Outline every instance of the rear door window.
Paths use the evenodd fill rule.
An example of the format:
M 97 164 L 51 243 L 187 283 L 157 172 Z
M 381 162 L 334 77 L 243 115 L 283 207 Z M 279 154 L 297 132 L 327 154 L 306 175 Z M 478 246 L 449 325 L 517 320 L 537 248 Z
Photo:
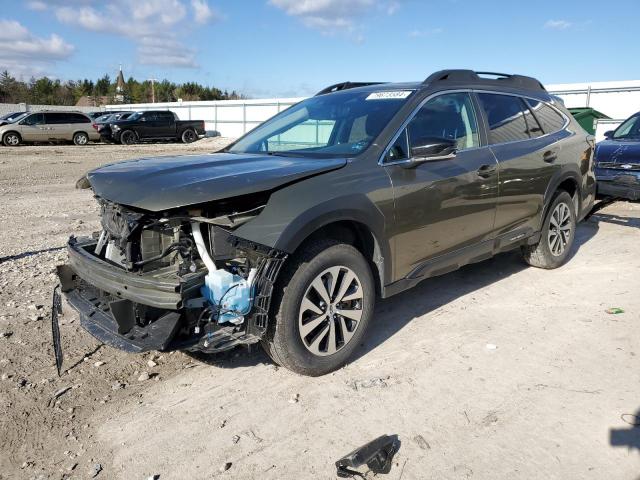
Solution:
M 558 111 L 541 101 L 533 99 L 525 99 L 539 121 L 544 132 L 546 134 L 557 132 L 563 128 L 565 124 L 565 119 Z
M 69 118 L 69 114 L 63 113 L 45 113 L 44 115 L 46 124 L 60 124 L 71 123 Z
M 489 126 L 489 143 L 496 144 L 531 139 L 524 113 L 525 107 L 520 98 L 516 96 L 485 93 L 479 93 L 478 96 L 486 114 Z

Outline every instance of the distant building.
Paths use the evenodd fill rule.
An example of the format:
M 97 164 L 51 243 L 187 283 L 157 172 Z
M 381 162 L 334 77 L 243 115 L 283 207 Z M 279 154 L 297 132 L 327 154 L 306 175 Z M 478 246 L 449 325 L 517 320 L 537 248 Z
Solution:
M 114 97 L 114 102 L 119 103 L 123 103 L 125 100 L 125 90 L 126 86 L 121 65 L 120 67 L 116 82 L 116 93 Z

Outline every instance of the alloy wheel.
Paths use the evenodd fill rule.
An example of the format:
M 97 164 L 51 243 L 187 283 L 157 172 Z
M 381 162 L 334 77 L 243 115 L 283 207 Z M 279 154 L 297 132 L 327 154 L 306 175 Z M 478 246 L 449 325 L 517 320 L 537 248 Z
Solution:
M 135 143 L 135 135 L 132 131 L 127 131 L 122 134 L 123 143 L 129 145 Z
M 571 214 L 569 207 L 566 203 L 559 203 L 555 208 L 551 214 L 548 235 L 548 243 L 551 253 L 555 256 L 561 256 L 564 252 L 570 240 L 572 231 L 572 225 Z
M 186 130 L 183 134 L 183 141 L 186 143 L 190 143 L 194 141 L 195 139 L 195 133 L 191 130 Z
M 350 268 L 343 266 L 336 266 L 325 270 L 314 279 L 308 287 L 303 297 L 301 304 L 298 324 L 300 337 L 306 349 L 317 356 L 325 356 L 334 354 L 350 342 L 359 325 L 363 312 L 363 292 L 360 279 Z
M 10 146 L 14 146 L 19 145 L 20 141 L 18 135 L 14 134 L 10 134 L 6 136 L 6 143 L 10 145 Z

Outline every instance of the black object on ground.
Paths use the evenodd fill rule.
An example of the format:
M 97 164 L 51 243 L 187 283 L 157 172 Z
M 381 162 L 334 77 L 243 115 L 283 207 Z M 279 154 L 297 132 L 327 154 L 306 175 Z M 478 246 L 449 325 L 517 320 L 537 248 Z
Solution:
M 63 357 L 62 349 L 60 340 L 59 319 L 59 315 L 62 314 L 62 304 L 60 292 L 60 285 L 58 285 L 54 288 L 53 295 L 51 317 L 52 331 L 52 335 L 54 351 L 58 376 L 61 376 Z
M 389 473 L 391 469 L 393 457 L 400 447 L 400 442 L 397 435 L 382 435 L 374 440 L 356 449 L 336 462 L 337 472 L 337 476 L 341 478 L 354 478 L 357 476 L 364 479 L 364 473 L 354 470 L 366 464 L 370 471 L 376 474 L 380 473 L 385 474 Z

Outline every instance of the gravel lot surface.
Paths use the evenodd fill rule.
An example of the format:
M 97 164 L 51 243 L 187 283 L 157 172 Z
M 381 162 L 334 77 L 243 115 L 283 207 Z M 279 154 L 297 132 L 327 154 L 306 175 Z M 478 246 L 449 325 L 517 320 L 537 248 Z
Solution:
M 177 144 L 124 146 L 31 146 L 0 149 L 0 479 L 146 479 L 155 474 L 161 479 L 335 479 L 335 460 L 382 433 L 399 435 L 402 445 L 388 479 L 640 479 L 640 255 L 640 204 L 618 202 L 579 226 L 574 254 L 566 266 L 551 272 L 525 267 L 517 253 L 509 253 L 442 277 L 427 280 L 413 290 L 378 303 L 370 331 L 354 362 L 330 375 L 312 380 L 274 366 L 260 349 L 234 351 L 226 355 L 194 358 L 181 353 L 126 354 L 99 344 L 80 328 L 77 316 L 68 307 L 61 323 L 66 372 L 59 379 L 55 373 L 49 319 L 55 266 L 65 261 L 64 243 L 70 234 L 88 234 L 98 229 L 97 208 L 89 191 L 74 190 L 74 183 L 84 172 L 101 164 L 135 157 L 212 152 L 224 145 L 227 139 L 206 139 L 187 146 Z M 621 307 L 625 313 L 607 314 L 610 307 Z

